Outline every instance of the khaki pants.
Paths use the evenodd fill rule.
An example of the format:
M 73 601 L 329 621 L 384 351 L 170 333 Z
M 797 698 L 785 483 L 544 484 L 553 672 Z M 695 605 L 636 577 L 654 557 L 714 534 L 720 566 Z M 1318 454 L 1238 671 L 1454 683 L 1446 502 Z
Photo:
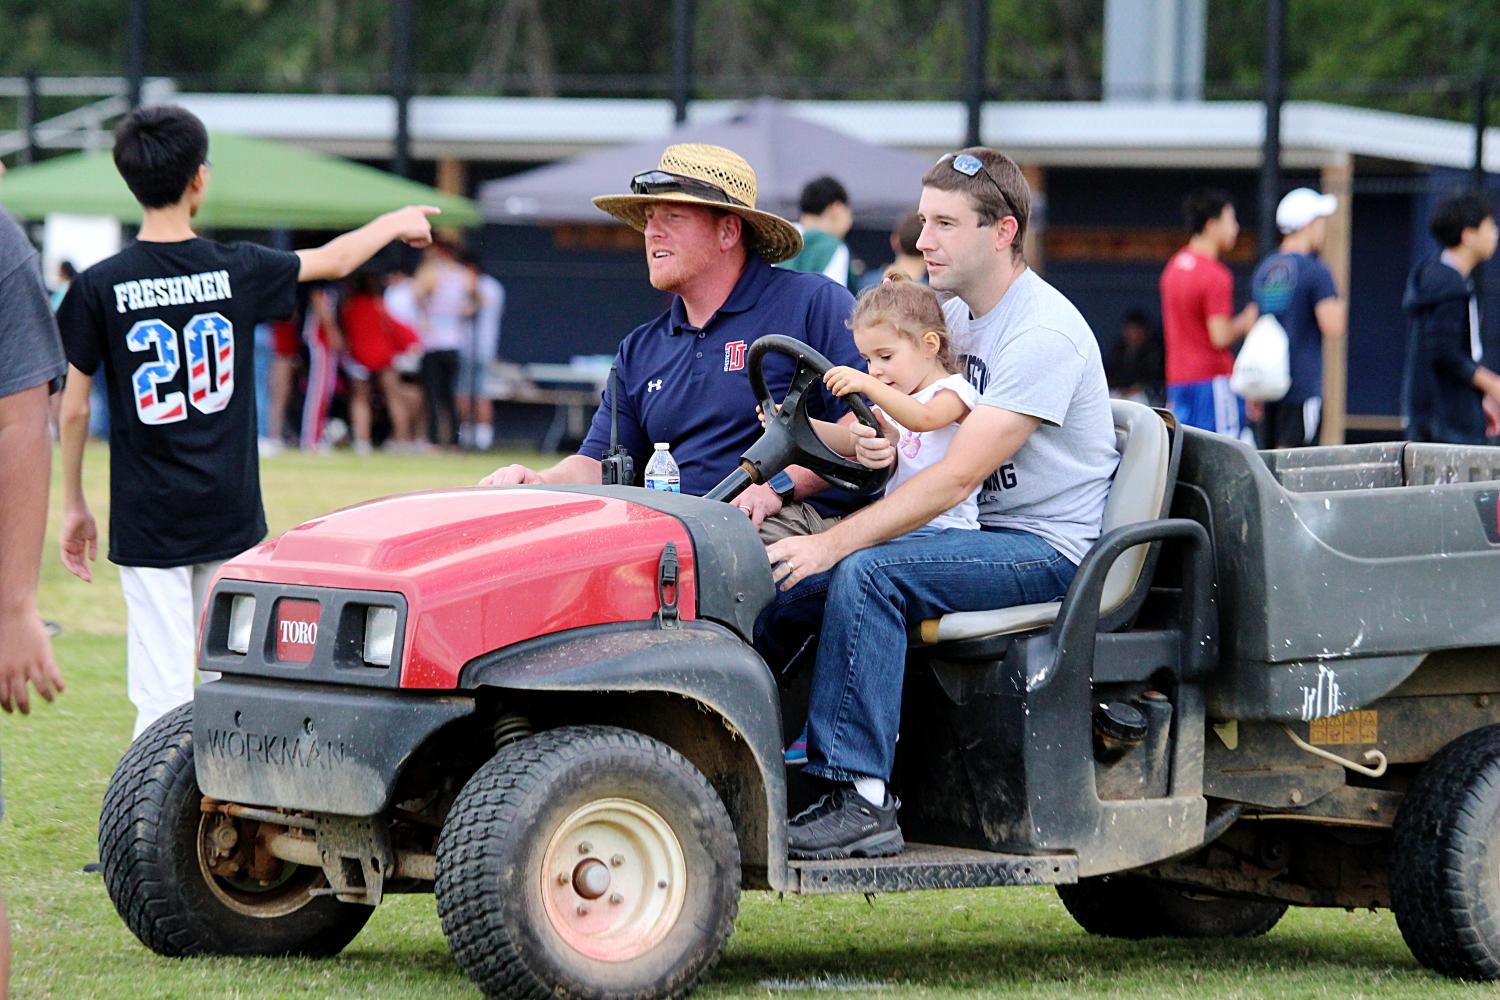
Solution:
M 842 519 L 837 516 L 825 516 L 810 504 L 798 502 L 784 506 L 779 513 L 764 520 L 758 530 L 763 544 L 769 545 L 785 538 L 816 534 L 825 531 Z

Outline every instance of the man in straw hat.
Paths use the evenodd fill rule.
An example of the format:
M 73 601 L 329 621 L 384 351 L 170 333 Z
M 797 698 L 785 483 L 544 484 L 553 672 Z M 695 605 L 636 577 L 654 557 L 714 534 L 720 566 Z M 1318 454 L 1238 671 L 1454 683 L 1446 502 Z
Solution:
M 666 148 L 657 167 L 634 176 L 630 194 L 595 197 L 593 204 L 642 233 L 652 287 L 675 294 L 669 310 L 628 334 L 616 353 L 618 401 L 606 393 L 579 452 L 542 471 L 511 464 L 486 476 L 481 485 L 599 483 L 602 457 L 609 446 L 612 404 L 618 404 L 618 439 L 642 470 L 655 442 L 669 442 L 680 468 L 683 493 L 705 494 L 736 466 L 740 456 L 761 433 L 746 370 L 747 347 L 763 334 L 780 333 L 805 342 L 838 365 L 862 364 L 845 323 L 852 311 L 850 292 L 822 276 L 770 267 L 797 254 L 802 237 L 786 219 L 756 209 L 756 175 L 747 162 L 733 151 L 713 145 L 681 144 Z M 770 540 L 822 529 L 854 506 L 853 498 L 833 491 L 819 496 L 825 483 L 810 471 L 794 468 L 742 493 L 736 502 Z M 766 359 L 767 384 L 775 393 L 788 386 L 793 368 L 789 358 L 773 354 Z M 847 411 L 834 397 L 821 393 L 810 402 L 811 415 L 838 421 Z
M 789 848 L 795 857 L 879 856 L 897 853 L 905 846 L 895 817 L 900 804 L 885 787 L 894 763 L 908 634 L 923 621 L 952 612 L 994 609 L 1061 599 L 1081 558 L 1100 533 L 1104 506 L 1118 459 L 1107 385 L 1096 340 L 1086 321 L 1065 297 L 1028 268 L 1022 249 L 1031 201 L 1020 167 L 998 151 L 979 147 L 944 156 L 924 176 L 919 208 L 924 223 L 918 242 L 934 289 L 954 293 L 943 308 L 964 372 L 981 394 L 942 459 L 919 473 L 901 488 L 821 534 L 783 539 L 766 550 L 783 593 L 756 625 L 756 645 L 771 663 L 778 648 L 814 632 L 820 635 L 810 694 L 808 760 L 804 773 L 829 783 L 830 791 L 789 824 Z M 980 530 L 945 529 L 901 539 L 979 488 Z M 887 465 L 894 456 L 889 441 L 856 424 L 864 464 Z

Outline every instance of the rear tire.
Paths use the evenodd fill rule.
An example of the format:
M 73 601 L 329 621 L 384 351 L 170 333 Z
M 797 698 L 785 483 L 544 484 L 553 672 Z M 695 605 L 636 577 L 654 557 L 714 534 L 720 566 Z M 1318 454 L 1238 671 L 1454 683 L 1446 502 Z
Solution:
M 1394 825 L 1390 870 L 1391 899 L 1398 926 L 1414 957 L 1424 966 L 1449 977 L 1479 981 L 1500 979 L 1500 726 L 1491 726 L 1469 733 L 1446 746 L 1422 768 L 1403 801 Z
M 203 813 L 193 760 L 191 704 L 181 706 L 155 722 L 130 745 L 107 787 L 100 818 L 99 845 L 105 885 L 115 908 L 132 932 L 152 951 L 170 958 L 204 954 L 326 957 L 340 952 L 361 930 L 374 908 L 308 895 L 309 889 L 327 886 L 321 871 L 283 862 L 268 886 L 247 877 L 229 881 L 210 872 L 202 849 L 206 833 L 217 820 Z M 237 836 L 253 837 L 253 831 L 236 829 Z
M 443 929 L 459 965 L 489 997 L 655 998 L 685 996 L 715 964 L 734 926 L 740 885 L 740 855 L 733 825 L 717 794 L 697 769 L 667 745 L 628 730 L 590 726 L 550 730 L 505 746 L 465 784 L 444 823 L 437 850 L 436 898 Z
M 1205 939 L 1258 937 L 1268 932 L 1287 910 L 1286 904 L 1267 901 L 1234 899 L 1186 890 L 1144 878 L 1128 876 L 1105 876 L 1082 879 L 1077 884 L 1057 886 L 1058 895 L 1071 916 L 1088 934 L 1125 939 L 1164 937 Z

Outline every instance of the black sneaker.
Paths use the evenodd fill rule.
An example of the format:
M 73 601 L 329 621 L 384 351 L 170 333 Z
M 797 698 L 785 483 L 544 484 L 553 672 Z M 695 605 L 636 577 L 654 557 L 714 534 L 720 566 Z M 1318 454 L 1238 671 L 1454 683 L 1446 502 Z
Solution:
M 883 805 L 874 807 L 850 785 L 840 785 L 791 820 L 788 831 L 790 857 L 794 859 L 832 859 L 856 857 L 884 857 L 901 853 L 905 845 L 896 817 L 900 803 L 887 791 Z

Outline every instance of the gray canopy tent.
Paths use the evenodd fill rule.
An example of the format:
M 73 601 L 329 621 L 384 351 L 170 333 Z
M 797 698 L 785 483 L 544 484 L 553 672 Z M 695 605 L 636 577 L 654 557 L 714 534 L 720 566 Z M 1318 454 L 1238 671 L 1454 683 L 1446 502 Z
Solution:
M 832 175 L 846 187 L 858 224 L 863 228 L 885 226 L 916 205 L 921 177 L 929 163 L 916 155 L 865 142 L 791 113 L 780 100 L 762 99 L 740 106 L 725 120 L 685 125 L 650 140 L 552 164 L 483 184 L 479 197 L 482 215 L 487 222 L 514 225 L 553 222 L 601 222 L 607 219 L 588 199 L 595 194 L 626 192 L 630 177 L 655 165 L 664 147 L 672 143 L 693 142 L 725 146 L 744 156 L 757 173 L 757 207 L 796 220 L 799 194 L 805 182 L 822 175 Z

